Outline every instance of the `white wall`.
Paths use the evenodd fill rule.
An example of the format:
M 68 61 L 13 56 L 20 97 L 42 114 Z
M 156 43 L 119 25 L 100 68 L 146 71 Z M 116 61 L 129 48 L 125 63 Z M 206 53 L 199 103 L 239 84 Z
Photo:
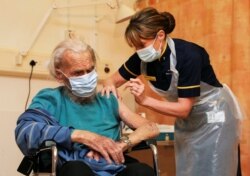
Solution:
M 51 53 L 57 43 L 67 38 L 66 34 L 68 30 L 72 30 L 77 37 L 91 45 L 95 50 L 99 57 L 98 72 L 99 70 L 100 77 L 104 78 L 108 75 L 103 72 L 105 63 L 109 65 L 113 72 L 132 51 L 125 42 L 123 33 L 128 22 L 119 24 L 115 24 L 115 20 L 117 8 L 113 9 L 106 5 L 106 1 L 111 3 L 112 6 L 116 7 L 115 0 L 56 0 L 56 5 L 54 5 L 53 0 L 36 1 L 32 0 L 19 1 L 13 0 L 1 0 L 1 4 L 0 9 L 1 13 L 0 20 L 0 57 L 0 73 L 14 74 L 16 76 L 22 75 L 27 76 L 30 69 L 29 63 L 33 58 L 37 63 L 34 73 L 35 78 L 38 74 L 47 75 L 46 65 L 48 62 Z M 70 6 L 80 4 L 90 4 L 96 2 L 100 2 L 99 5 L 76 6 L 71 8 L 59 8 L 60 7 L 64 5 Z M 21 57 L 17 57 L 21 52 L 28 53 Z M 123 0 L 132 6 L 133 1 Z M 55 9 L 49 10 L 54 6 L 58 7 L 59 9 Z

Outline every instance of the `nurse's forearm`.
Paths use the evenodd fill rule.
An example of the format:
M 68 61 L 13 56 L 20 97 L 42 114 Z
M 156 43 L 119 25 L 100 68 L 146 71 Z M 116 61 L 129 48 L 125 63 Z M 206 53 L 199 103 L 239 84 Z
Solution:
M 176 117 L 181 118 L 186 118 L 189 114 L 191 110 L 194 103 L 194 98 L 178 98 L 178 102 L 171 102 L 158 100 L 154 98 L 146 96 L 144 100 L 141 105 L 145 106 L 162 114 Z

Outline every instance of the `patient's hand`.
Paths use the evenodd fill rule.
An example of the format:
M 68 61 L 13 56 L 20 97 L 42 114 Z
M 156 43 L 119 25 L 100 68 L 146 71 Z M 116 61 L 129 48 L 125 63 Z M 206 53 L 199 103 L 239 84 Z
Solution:
M 75 142 L 81 143 L 86 145 L 91 149 L 97 152 L 103 157 L 107 160 L 108 163 L 112 163 L 112 159 L 116 164 L 120 164 L 124 162 L 123 150 L 122 149 L 116 142 L 111 139 L 104 136 L 99 135 L 88 131 L 80 130 L 74 130 L 71 136 L 72 141 Z M 95 153 L 93 156 L 96 157 Z
M 99 153 L 93 150 L 92 150 L 88 152 L 86 156 L 89 158 L 93 159 L 97 161 L 99 161 L 101 156 Z

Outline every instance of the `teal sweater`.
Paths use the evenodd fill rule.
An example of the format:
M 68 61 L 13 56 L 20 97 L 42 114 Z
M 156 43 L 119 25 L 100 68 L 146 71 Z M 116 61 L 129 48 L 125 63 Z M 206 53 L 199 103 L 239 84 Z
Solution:
M 114 140 L 118 140 L 120 135 L 119 131 L 120 131 L 119 125 L 120 123 L 120 119 L 118 111 L 118 103 L 116 98 L 112 94 L 108 99 L 106 96 L 102 96 L 98 93 L 94 101 L 90 103 L 84 104 L 79 104 L 72 101 L 64 92 L 63 87 L 59 87 L 55 88 L 47 88 L 40 91 L 33 99 L 28 109 L 43 109 L 47 111 L 58 121 L 60 125 L 89 131 L 111 138 Z

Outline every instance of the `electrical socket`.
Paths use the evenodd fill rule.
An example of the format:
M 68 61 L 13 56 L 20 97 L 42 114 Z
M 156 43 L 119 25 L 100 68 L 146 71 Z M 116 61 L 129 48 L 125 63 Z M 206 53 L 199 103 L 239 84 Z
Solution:
M 31 67 L 34 67 L 36 65 L 37 61 L 33 60 L 31 60 L 29 64 L 30 64 Z

